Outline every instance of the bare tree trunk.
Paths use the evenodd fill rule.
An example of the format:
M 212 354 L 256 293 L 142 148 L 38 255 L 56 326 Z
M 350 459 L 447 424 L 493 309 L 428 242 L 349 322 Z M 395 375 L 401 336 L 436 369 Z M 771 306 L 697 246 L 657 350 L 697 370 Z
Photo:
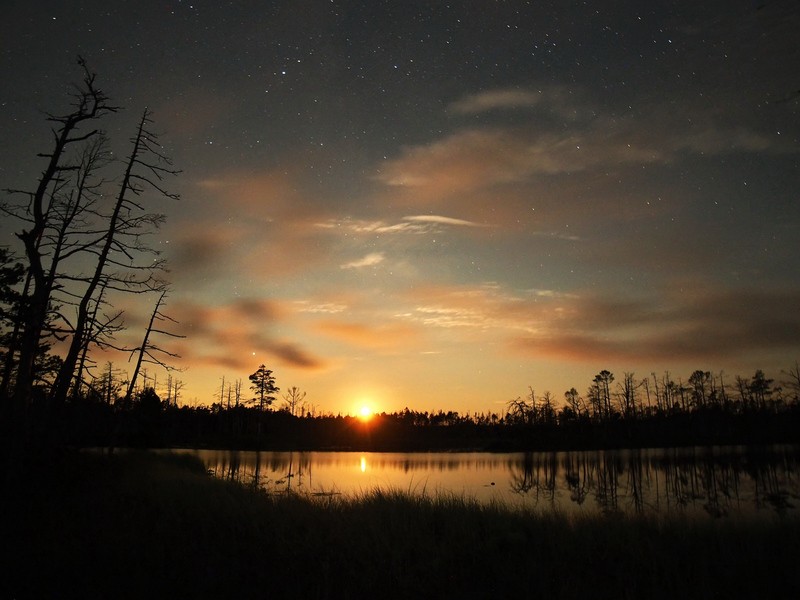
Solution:
M 85 342 L 91 323 L 89 307 L 97 289 L 104 277 L 105 270 L 111 261 L 110 257 L 112 250 L 133 251 L 117 239 L 121 231 L 131 227 L 131 220 L 123 215 L 123 211 L 132 207 L 141 208 L 127 198 L 129 194 L 138 195 L 142 188 L 134 186 L 133 180 L 142 178 L 133 173 L 135 166 L 140 165 L 154 169 L 149 165 L 145 165 L 141 159 L 141 154 L 147 149 L 146 132 L 145 127 L 149 120 L 149 111 L 145 110 L 139 122 L 136 134 L 133 139 L 133 145 L 120 186 L 115 205 L 109 220 L 102 246 L 99 250 L 94 272 L 78 305 L 77 316 L 70 345 L 55 382 L 51 396 L 57 404 L 65 400 L 74 374 L 79 353 Z
M 156 304 L 144 336 L 142 344 L 138 351 L 138 356 L 134 371 L 129 383 L 128 389 L 125 396 L 126 404 L 131 400 L 136 381 L 146 352 L 148 347 L 149 338 L 153 329 L 154 324 L 158 314 L 159 309 L 166 295 L 166 290 L 160 296 Z
M 68 169 L 60 163 L 70 143 L 85 141 L 99 133 L 97 129 L 85 134 L 72 137 L 76 129 L 82 122 L 98 118 L 107 112 L 113 112 L 117 109 L 106 104 L 107 99 L 103 93 L 94 87 L 94 75 L 90 74 L 84 62 L 80 59 L 79 63 L 84 69 L 84 88 L 79 92 L 77 109 L 63 117 L 50 116 L 48 120 L 62 124 L 60 130 L 54 132 L 54 145 L 51 153 L 45 156 L 49 161 L 39 180 L 36 191 L 31 194 L 29 209 L 32 220 L 32 227 L 17 234 L 24 246 L 33 288 L 26 300 L 19 351 L 16 382 L 13 398 L 14 410 L 21 411 L 30 399 L 35 377 L 35 361 L 42 332 L 46 323 L 51 290 L 43 264 L 40 245 L 47 222 L 49 206 L 44 206 L 51 186 L 58 184 L 61 172 Z

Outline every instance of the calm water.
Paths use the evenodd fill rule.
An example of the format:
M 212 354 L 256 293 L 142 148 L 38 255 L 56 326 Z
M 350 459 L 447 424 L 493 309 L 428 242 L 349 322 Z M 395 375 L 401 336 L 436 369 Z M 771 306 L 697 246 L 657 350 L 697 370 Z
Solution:
M 198 455 L 215 476 L 259 486 L 272 493 L 296 493 L 320 496 L 335 494 L 354 496 L 377 488 L 394 489 L 420 494 L 449 493 L 468 496 L 487 503 L 495 501 L 542 510 L 591 514 L 599 512 L 652 513 L 737 518 L 753 518 L 800 514 L 800 446 L 777 446 L 764 449 L 738 447 L 542 453 L 407 453 L 295 452 L 182 451 Z

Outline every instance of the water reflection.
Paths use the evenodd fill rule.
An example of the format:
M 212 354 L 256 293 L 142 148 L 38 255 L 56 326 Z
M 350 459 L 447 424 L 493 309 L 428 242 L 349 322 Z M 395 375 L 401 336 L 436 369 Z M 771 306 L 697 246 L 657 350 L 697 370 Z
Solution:
M 716 518 L 794 514 L 800 504 L 800 484 L 798 480 L 799 446 L 777 446 L 757 449 L 740 447 L 629 450 L 617 451 L 495 454 L 487 453 L 380 453 L 195 451 L 216 476 L 266 490 L 270 493 L 333 494 L 360 495 L 378 487 L 404 490 L 411 493 L 448 493 L 472 497 L 482 502 L 500 501 L 510 505 L 572 513 L 672 514 L 705 515 Z

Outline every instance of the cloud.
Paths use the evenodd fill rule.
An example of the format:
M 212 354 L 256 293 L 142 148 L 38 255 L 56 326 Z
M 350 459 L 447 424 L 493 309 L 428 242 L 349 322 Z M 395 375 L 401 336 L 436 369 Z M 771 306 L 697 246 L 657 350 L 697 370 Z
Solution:
M 469 227 L 483 227 L 486 225 L 466 220 L 436 215 L 418 215 L 404 217 L 404 220 L 413 222 L 432 223 L 445 225 Z
M 317 223 L 315 226 L 323 230 L 338 231 L 359 234 L 426 234 L 440 231 L 442 226 L 465 227 L 486 227 L 485 224 L 462 219 L 438 215 L 414 215 L 403 217 L 400 222 L 389 222 L 382 220 L 336 219 L 331 219 L 325 222 Z
M 542 101 L 542 92 L 516 89 L 502 89 L 487 91 L 467 96 L 451 104 L 449 108 L 457 113 L 464 114 L 472 114 L 499 109 L 509 109 L 525 107 L 534 107 Z
M 190 223 L 170 227 L 171 232 L 168 249 L 166 255 L 173 278 L 179 281 L 192 280 L 199 278 L 212 278 L 220 276 L 231 259 L 242 232 L 236 226 L 226 223 L 218 223 L 213 228 L 205 224 Z
M 684 185 L 681 177 L 661 179 L 668 170 L 676 171 L 689 161 L 708 161 L 721 155 L 786 152 L 786 145 L 743 122 L 728 122 L 709 109 L 695 111 L 689 121 L 668 105 L 648 103 L 646 109 L 622 115 L 605 110 L 599 105 L 571 103 L 580 116 L 565 126 L 564 119 L 543 119 L 533 112 L 516 115 L 513 125 L 475 118 L 467 125 L 427 143 L 406 147 L 391 160 L 382 162 L 373 178 L 385 186 L 377 199 L 385 204 L 446 215 L 456 213 L 460 219 L 503 225 L 527 224 L 532 205 L 552 222 L 591 220 L 597 214 L 623 218 L 656 210 L 642 201 L 642 190 L 665 194 Z M 463 109 L 502 105 L 503 101 L 521 103 L 532 94 L 497 90 L 464 98 Z M 686 195 L 698 192 L 684 189 Z
M 254 361 L 263 360 L 274 361 L 281 365 L 310 370 L 320 369 L 326 367 L 326 361 L 296 343 L 270 334 L 276 325 L 285 322 L 292 313 L 292 306 L 269 300 L 245 298 L 214 306 L 210 306 L 186 299 L 171 304 L 169 314 L 179 322 L 171 330 L 187 337 L 172 344 L 168 349 L 179 353 L 186 364 L 200 364 L 222 368 L 250 369 Z
M 795 309 L 800 303 L 800 290 L 780 291 L 745 289 L 710 289 L 696 283 L 691 287 L 671 287 L 635 298 L 610 296 L 597 293 L 570 294 L 547 290 L 531 290 L 525 293 L 510 293 L 495 285 L 472 287 L 431 287 L 415 290 L 411 297 L 418 302 L 414 310 L 397 316 L 402 319 L 453 332 L 481 332 L 503 342 L 510 351 L 525 356 L 549 360 L 642 362 L 741 360 L 767 352 L 796 351 L 800 348 L 800 317 Z
M 388 186 L 414 189 L 411 199 L 420 198 L 414 205 L 430 197 L 455 196 L 461 192 L 505 184 L 529 181 L 534 177 L 581 173 L 592 170 L 615 168 L 622 166 L 672 162 L 683 152 L 713 154 L 735 151 L 759 152 L 766 149 L 769 143 L 761 134 L 738 128 L 725 130 L 703 129 L 682 135 L 664 133 L 644 136 L 639 129 L 597 122 L 586 129 L 573 128 L 567 132 L 527 131 L 523 129 L 499 128 L 465 129 L 426 145 L 406 148 L 402 155 L 382 168 L 377 178 Z
M 299 300 L 295 302 L 298 312 L 325 314 L 337 314 L 347 310 L 347 305 L 345 304 L 334 302 L 319 302 L 313 303 L 307 300 Z
M 328 211 L 319 199 L 302 192 L 292 172 L 276 172 L 228 171 L 210 175 L 196 183 L 190 212 L 170 228 L 170 264 L 174 273 L 186 286 L 205 277 L 224 281 L 236 273 L 248 273 L 248 280 L 272 279 L 294 275 L 329 259 L 329 253 L 316 223 L 329 217 Z
M 501 286 L 493 283 L 487 283 L 479 286 L 425 286 L 416 288 L 409 293 L 409 300 L 415 304 L 413 310 L 397 315 L 399 318 L 419 323 L 426 327 L 435 327 L 451 329 L 491 330 L 508 332 L 512 331 L 533 333 L 538 331 L 541 323 L 548 318 L 548 311 L 553 310 L 548 303 L 539 302 L 538 297 L 555 297 L 558 293 L 538 290 L 520 294 L 514 294 L 504 291 Z
M 639 361 L 709 360 L 738 359 L 765 351 L 796 350 L 800 344 L 800 318 L 794 308 L 800 300 L 800 291 L 790 292 L 739 289 L 725 290 L 688 291 L 632 301 L 587 296 L 573 303 L 565 311 L 565 317 L 536 336 L 520 337 L 513 343 L 517 348 L 535 356 L 578 360 Z
M 574 87 L 569 88 L 565 86 L 549 84 L 534 89 L 508 88 L 493 89 L 466 95 L 448 105 L 448 109 L 459 115 L 471 116 L 494 111 L 509 111 L 523 109 L 536 112 L 540 117 L 546 113 L 571 120 L 591 114 L 591 110 L 581 101 L 582 91 Z
M 267 350 L 276 357 L 279 362 L 287 365 L 304 369 L 314 370 L 322 368 L 326 362 L 305 350 L 295 343 L 283 341 L 276 341 L 266 345 Z
M 348 263 L 342 264 L 339 268 L 346 269 L 355 269 L 373 266 L 376 266 L 385 260 L 385 255 L 381 252 L 377 252 L 368 254 L 362 258 Z
M 375 325 L 348 321 L 326 320 L 317 324 L 316 329 L 325 335 L 352 345 L 375 349 L 390 349 L 394 350 L 418 338 L 418 331 L 405 324 L 398 322 L 382 322 Z

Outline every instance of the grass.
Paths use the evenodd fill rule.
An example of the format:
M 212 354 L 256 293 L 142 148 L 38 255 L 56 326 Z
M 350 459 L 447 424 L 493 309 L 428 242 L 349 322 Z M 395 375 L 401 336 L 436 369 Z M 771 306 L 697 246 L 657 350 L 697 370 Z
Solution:
M 513 511 L 451 495 L 417 496 L 393 490 L 377 490 L 354 499 L 338 496 L 316 498 L 273 496 L 209 477 L 200 462 L 190 456 L 138 454 L 101 455 L 75 453 L 35 462 L 23 470 L 6 468 L 5 509 L 0 516 L 0 534 L 11 554 L 0 580 L 0 597 L 17 598 L 513 598 L 800 598 L 800 582 L 794 574 L 800 551 L 800 521 L 794 518 L 762 523 L 611 516 L 574 518 Z

